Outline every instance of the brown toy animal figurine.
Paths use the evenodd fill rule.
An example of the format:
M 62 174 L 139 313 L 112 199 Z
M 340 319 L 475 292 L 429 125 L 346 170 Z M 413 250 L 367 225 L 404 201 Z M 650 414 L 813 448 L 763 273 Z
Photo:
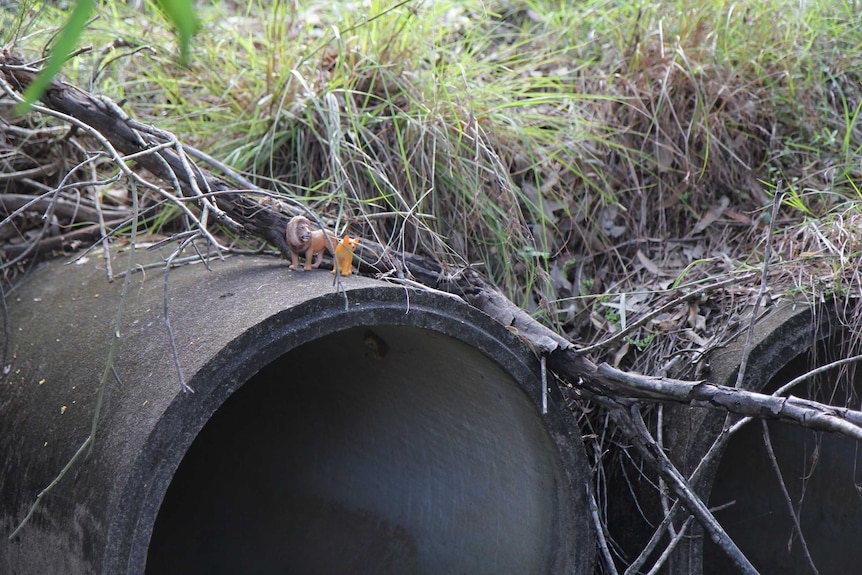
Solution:
M 293 270 L 299 269 L 299 255 L 304 254 L 305 258 L 304 270 L 307 271 L 320 266 L 324 249 L 334 255 L 334 249 L 337 243 L 336 235 L 331 230 L 311 230 L 311 222 L 305 216 L 295 216 L 288 222 L 286 232 L 286 240 L 291 251 L 292 262 L 289 268 Z
M 350 236 L 345 235 L 341 242 L 336 245 L 335 250 L 332 274 L 336 274 L 339 269 L 342 276 L 348 276 L 352 274 L 352 261 L 355 250 L 359 242 L 359 238 L 350 238 Z

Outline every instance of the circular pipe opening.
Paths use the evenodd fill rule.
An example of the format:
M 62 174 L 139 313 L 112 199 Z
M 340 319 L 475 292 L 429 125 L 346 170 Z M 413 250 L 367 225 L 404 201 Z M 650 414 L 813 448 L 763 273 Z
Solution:
M 856 442 L 839 435 L 819 433 L 775 421 L 767 422 L 773 448 L 801 523 L 812 556 L 821 573 L 852 573 L 862 558 L 856 542 L 862 535 L 862 504 L 857 493 L 862 481 Z M 812 573 L 793 528 L 792 519 L 765 447 L 760 422 L 754 422 L 731 438 L 728 444 L 707 464 L 693 488 L 713 508 L 732 502 L 732 506 L 716 511 L 717 519 L 749 559 L 763 573 Z M 840 312 L 829 305 L 810 306 L 786 301 L 760 318 L 756 325 L 743 388 L 769 394 L 797 376 L 846 355 L 848 334 L 838 320 Z M 617 495 L 608 503 L 609 527 L 624 560 L 631 560 L 644 548 L 664 514 L 656 487 L 657 477 L 623 461 L 608 473 L 609 490 Z M 664 412 L 664 441 L 670 458 L 687 477 L 700 465 L 724 426 L 725 413 L 686 406 L 667 406 Z M 696 522 L 677 545 L 665 568 L 672 575 L 723 574 L 738 571 Z M 853 373 L 829 371 L 791 393 L 834 405 L 858 406 L 860 386 Z M 709 380 L 733 387 L 747 340 L 747 329 L 709 355 Z
M 146 573 L 415 573 L 549 573 L 567 519 L 559 515 L 562 479 L 553 444 L 528 397 L 500 366 L 459 340 L 425 330 L 401 326 L 356 327 L 308 342 L 270 363 L 230 397 L 203 428 L 174 475 L 154 526 Z
M 772 421 L 767 423 L 771 445 L 803 532 L 810 556 L 820 573 L 854 573 L 862 562 L 862 548 L 857 544 L 862 537 L 862 502 L 859 497 L 862 484 L 862 463 L 857 442 L 845 436 L 811 431 L 797 426 Z M 755 423 L 740 431 L 729 443 L 718 467 L 710 496 L 710 506 L 717 506 L 732 502 L 731 506 L 717 512 L 716 517 L 754 565 L 763 572 L 790 574 L 812 573 L 810 563 L 806 557 L 775 470 L 764 441 L 762 424 Z M 810 383 L 794 390 L 792 394 L 836 405 L 858 405 L 859 381 L 852 371 L 841 371 L 837 368 L 816 376 Z M 785 365 L 763 388 L 764 393 L 772 393 L 782 385 L 818 366 L 839 359 L 840 350 L 847 349 L 842 332 L 819 343 L 814 350 L 799 355 Z M 707 537 L 704 541 L 704 574 L 715 575 L 732 572 L 733 566 L 724 554 Z
M 330 273 L 286 273 L 281 263 L 250 256 L 172 270 L 169 293 L 178 359 L 195 394 L 181 393 L 160 313 L 164 300 L 164 277 L 136 275 L 128 296 L 113 367 L 118 380 L 108 383 L 98 438 L 89 457 L 72 469 L 13 543 L 0 538 L 0 571 L 31 575 L 50 572 L 124 574 L 249 572 L 262 573 L 590 573 L 595 551 L 584 488 L 588 473 L 578 430 L 557 389 L 551 387 L 547 414 L 542 414 L 538 361 L 515 335 L 465 303 L 436 293 L 405 289 L 357 276 L 334 293 Z M 62 266 L 57 263 L 35 271 L 26 288 L 30 297 L 10 304 L 10 347 L 15 357 L 0 418 L 0 525 L 16 525 L 37 493 L 54 478 L 91 428 L 98 376 L 103 371 L 121 294 L 118 285 L 107 286 L 99 266 Z

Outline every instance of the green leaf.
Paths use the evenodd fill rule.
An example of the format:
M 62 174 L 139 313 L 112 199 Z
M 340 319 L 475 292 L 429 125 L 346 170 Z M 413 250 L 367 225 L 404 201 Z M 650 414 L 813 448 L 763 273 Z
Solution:
M 187 61 L 190 43 L 192 38 L 199 28 L 199 24 L 194 7 L 193 0 L 158 0 L 158 3 L 164 12 L 169 21 L 174 25 L 180 42 L 181 61 L 184 65 Z
M 68 57 L 76 47 L 79 38 L 86 25 L 93 6 L 93 0 L 77 0 L 71 15 L 57 37 L 56 42 L 46 63 L 42 70 L 35 79 L 27 88 L 23 96 L 24 102 L 18 105 L 17 113 L 26 113 L 39 98 L 50 83 L 57 74 Z

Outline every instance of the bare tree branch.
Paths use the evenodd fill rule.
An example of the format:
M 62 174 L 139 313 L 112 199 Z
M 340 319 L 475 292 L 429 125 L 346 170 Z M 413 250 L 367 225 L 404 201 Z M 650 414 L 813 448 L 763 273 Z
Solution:
M 517 334 L 540 356 L 546 356 L 548 368 L 573 385 L 584 386 L 594 394 L 688 404 L 742 415 L 783 420 L 817 430 L 841 433 L 862 441 L 862 412 L 839 408 L 793 397 L 779 398 L 705 382 L 690 382 L 622 372 L 607 365 L 596 366 L 568 339 L 541 324 L 507 298 L 477 271 L 471 268 L 447 271 L 439 262 L 414 254 L 398 254 L 397 258 L 387 256 L 388 248 L 367 242 L 365 247 L 378 259 L 375 265 L 365 264 L 365 271 L 388 273 L 409 277 L 429 287 L 458 295 Z M 71 85 L 54 80 L 42 98 L 49 106 L 96 129 L 123 154 L 138 154 L 145 150 L 145 145 L 157 148 L 152 154 L 136 156 L 141 164 L 156 175 L 179 182 L 180 186 L 196 187 L 201 194 L 192 198 L 201 202 L 211 197 L 220 210 L 250 233 L 276 246 L 285 257 L 290 253 L 283 233 L 290 215 L 253 199 L 219 179 L 191 166 L 187 157 L 180 157 L 176 151 L 178 144 L 174 136 L 164 136 L 172 145 L 167 147 L 154 140 L 152 134 L 162 132 L 154 128 L 144 131 L 142 124 L 130 120 L 111 105 Z M 23 67 L 3 68 L 4 59 L 0 56 L 0 73 L 8 84 L 25 87 L 34 74 Z M 210 190 L 212 194 L 202 194 L 201 189 Z M 205 235 L 210 234 L 203 226 L 200 231 Z
M 818 575 L 819 571 L 816 566 L 811 556 L 800 522 L 799 514 L 793 505 L 790 495 L 788 491 L 776 456 L 773 449 L 768 426 L 765 420 L 761 420 L 762 436 L 769 460 L 772 468 L 775 473 L 783 498 L 793 522 L 795 531 L 799 538 L 802 548 L 803 554 L 808 562 L 813 574 Z
M 690 382 L 668 378 L 652 377 L 620 371 L 606 364 L 602 364 L 597 367 L 594 381 L 610 395 L 657 401 L 664 401 L 711 408 L 736 414 L 766 419 L 775 419 L 819 431 L 842 433 L 862 442 L 862 412 L 795 397 L 779 397 L 706 382 Z

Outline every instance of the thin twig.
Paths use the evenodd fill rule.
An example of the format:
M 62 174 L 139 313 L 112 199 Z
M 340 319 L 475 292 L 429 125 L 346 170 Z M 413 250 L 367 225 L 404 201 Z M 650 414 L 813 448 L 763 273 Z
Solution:
M 783 192 L 781 192 L 781 183 L 779 180 L 773 199 L 771 218 L 769 222 L 765 247 L 763 257 L 763 268 L 761 274 L 761 284 L 755 301 L 743 351 L 740 362 L 735 385 L 738 388 L 742 386 L 753 344 L 754 331 L 762 301 L 768 289 L 768 273 L 772 252 L 772 240 L 780 205 L 783 198 Z
M 62 479 L 68 472 L 77 460 L 81 457 L 92 442 L 92 437 L 88 436 L 76 452 L 65 465 L 54 479 L 39 493 L 25 516 L 22 520 L 9 536 L 8 540 L 13 541 L 21 530 L 29 521 L 43 499 Z
M 52 188 L 37 196 L 29 196 L 17 194 L 6 194 L 0 195 L 0 207 L 4 207 L 7 203 L 17 207 L 2 220 L 0 220 L 0 227 L 8 224 L 14 217 L 18 216 L 31 209 L 46 210 L 50 208 L 52 204 L 57 204 L 57 197 L 62 191 L 85 187 L 110 185 L 118 180 L 118 176 L 109 178 L 105 180 L 95 180 L 83 182 L 78 182 L 70 184 L 62 184 L 56 188 Z M 47 205 L 42 205 L 48 201 Z M 56 210 L 57 206 L 52 209 Z M 71 217 L 71 213 L 67 214 Z
M 761 420 L 762 428 L 762 434 L 764 442 L 771 465 L 775 473 L 782 495 L 787 506 L 794 525 L 794 528 L 798 535 L 802 546 L 802 551 L 815 575 L 820 574 L 810 554 L 809 549 L 800 524 L 798 515 L 794 507 L 788 491 L 776 457 L 773 448 L 767 423 L 765 420 Z
M 186 383 L 179 358 L 176 344 L 170 320 L 169 295 L 169 275 L 174 258 L 179 254 L 188 243 L 193 241 L 197 237 L 197 233 L 182 241 L 176 249 L 166 260 L 164 264 L 164 321 L 167 331 L 169 341 L 182 392 L 194 393 L 194 390 Z
M 110 377 L 113 373 L 114 358 L 121 334 L 121 329 L 130 282 L 130 278 L 128 275 L 124 280 L 117 312 L 117 318 L 105 369 L 100 381 L 90 434 L 91 440 L 89 451 L 92 452 L 95 440 L 105 390 Z M 132 182 L 132 202 L 133 220 L 129 238 L 133 247 L 129 251 L 127 269 L 134 269 L 134 244 L 137 235 L 138 219 L 138 207 L 137 196 L 134 192 L 134 186 Z
M 656 461 L 659 471 L 669 482 L 674 491 L 687 508 L 698 520 L 713 540 L 743 573 L 751 575 L 759 573 L 727 534 L 704 503 L 691 488 L 689 484 L 670 461 L 665 453 L 656 444 L 644 422 L 638 406 L 634 405 L 627 413 L 634 427 L 631 431 L 644 440 L 633 442 L 650 460 Z
M 26 179 L 35 176 L 47 176 L 53 174 L 60 166 L 60 161 L 53 161 L 46 165 L 13 172 L 0 172 L 0 182 Z
M 668 488 L 664 479 L 660 474 L 659 479 L 659 492 L 661 507 L 665 516 L 669 515 L 669 503 Z M 663 429 L 663 405 L 657 405 L 656 437 L 656 441 L 660 449 L 664 452 Z M 668 534 L 674 539 L 677 535 L 676 530 L 672 522 L 667 525 Z
M 661 523 L 654 530 L 650 540 L 635 560 L 629 566 L 625 571 L 625 575 L 634 575 L 638 573 L 647 560 L 658 546 L 675 517 L 675 515 L 681 506 L 681 503 L 677 500 L 665 515 Z M 682 538 L 682 530 L 679 530 L 668 546 L 675 546 L 674 539 Z M 667 553 L 667 549 L 661 554 L 664 555 Z M 693 484 L 691 478 L 688 483 Z
M 113 273 L 110 249 L 108 241 L 108 234 L 103 212 L 102 208 L 101 193 L 97 191 L 94 195 L 99 228 L 101 235 L 101 240 L 103 251 L 103 257 L 105 262 L 107 279 L 109 282 L 113 282 Z
M 0 308 L 2 308 L 3 324 L 3 342 L 1 347 L 0 345 L 0 375 L 5 375 L 6 369 L 6 360 L 8 352 L 9 336 L 11 327 L 7 304 L 4 283 L 6 282 L 0 281 Z
M 109 247 L 107 225 L 106 227 L 102 203 L 102 195 L 101 191 L 93 190 L 93 201 L 100 232 L 103 255 L 103 259 L 105 263 L 106 276 L 109 283 L 113 283 L 113 273 L 111 255 Z M 96 180 L 98 176 L 95 165 L 89 164 L 91 180 Z
M 685 520 L 680 528 L 671 538 L 671 540 L 650 570 L 648 571 L 647 575 L 657 575 L 678 544 L 683 538 L 694 519 L 694 517 L 690 515 Z M 672 522 L 668 525 L 672 526 Z
M 25 244 L 9 244 L 5 246 L 6 254 L 14 258 L 6 264 L 0 265 L 0 269 L 8 267 L 28 255 L 40 254 L 72 246 L 78 240 L 92 240 L 101 241 L 102 231 L 97 223 L 83 228 L 77 228 L 72 231 L 53 236 L 42 235 L 40 239 L 32 240 Z M 127 220 L 106 221 L 106 226 L 115 227 L 124 224 Z M 78 254 L 77 260 L 86 254 Z
M 782 396 L 801 383 L 818 375 L 835 368 L 847 364 L 862 361 L 862 354 L 859 354 L 822 365 L 812 369 L 788 382 L 775 391 L 772 395 L 778 396 Z
M 200 220 L 205 223 L 207 210 L 213 212 L 219 221 L 230 221 L 238 229 L 239 225 L 228 217 L 224 212 L 207 199 L 206 193 L 210 192 L 209 185 L 198 167 L 187 158 L 185 147 L 173 133 L 145 124 L 138 122 L 124 114 L 119 117 L 133 130 L 144 132 L 161 139 L 173 149 L 185 172 L 187 182 L 194 196 L 201 200 L 203 207 L 203 214 Z M 205 190 L 200 190 L 200 184 L 207 186 Z M 111 106 L 115 105 L 110 101 Z
M 607 543 L 603 524 L 600 518 L 594 490 L 592 483 L 588 481 L 586 486 L 591 516 L 593 520 L 598 541 L 599 548 L 607 571 L 612 575 L 617 575 L 617 570 L 614 561 Z
M 108 352 L 105 368 L 99 382 L 91 425 L 90 433 L 76 452 L 65 465 L 54 479 L 37 496 L 24 518 L 9 536 L 9 540 L 13 540 L 30 519 L 44 498 L 62 479 L 85 452 L 91 453 L 95 442 L 105 390 L 110 377 L 116 374 L 114 367 L 114 359 L 120 340 L 120 330 L 124 319 L 125 305 L 128 296 L 131 274 L 127 273 L 120 295 L 120 300 L 117 311 L 115 326 Z M 135 194 L 132 194 L 134 219 L 131 234 L 132 247 L 136 236 L 138 206 Z M 128 261 L 127 271 L 131 270 L 134 265 L 134 246 L 130 251 Z

